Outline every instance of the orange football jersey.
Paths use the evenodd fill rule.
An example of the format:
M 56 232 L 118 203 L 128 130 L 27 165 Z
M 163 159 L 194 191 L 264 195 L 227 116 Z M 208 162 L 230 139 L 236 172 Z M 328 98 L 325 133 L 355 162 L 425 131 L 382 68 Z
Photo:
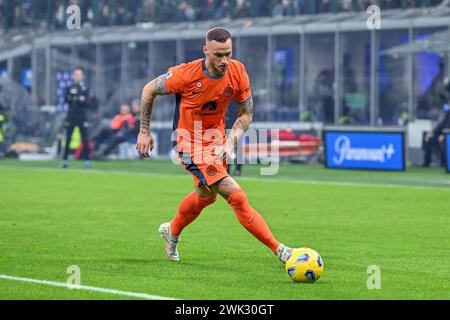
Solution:
M 233 99 L 236 99 L 238 103 L 243 103 L 252 98 L 249 78 L 246 70 L 243 64 L 236 60 L 231 60 L 228 68 L 224 75 L 219 77 L 210 74 L 206 68 L 205 59 L 199 59 L 189 63 L 183 64 L 170 68 L 164 78 L 164 88 L 167 94 L 176 94 L 176 109 L 174 119 L 173 129 L 178 131 L 184 130 L 190 134 L 192 140 L 201 141 L 203 146 L 209 145 L 215 139 L 209 134 L 204 133 L 209 129 L 218 129 L 225 140 L 225 116 L 227 108 Z M 176 142 L 180 144 L 179 137 Z

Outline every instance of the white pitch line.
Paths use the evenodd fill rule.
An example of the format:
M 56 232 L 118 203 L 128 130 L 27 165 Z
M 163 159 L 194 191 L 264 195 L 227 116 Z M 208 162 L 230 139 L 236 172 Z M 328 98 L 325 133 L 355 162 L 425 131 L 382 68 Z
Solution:
M 22 282 L 38 284 L 56 287 L 60 287 L 69 289 L 90 291 L 104 293 L 108 294 L 125 296 L 142 299 L 151 300 L 176 300 L 178 299 L 168 297 L 164 297 L 160 296 L 141 293 L 136 293 L 117 290 L 94 287 L 89 286 L 75 285 L 60 282 L 56 282 L 17 277 L 5 275 L 0 275 L 0 279 Z

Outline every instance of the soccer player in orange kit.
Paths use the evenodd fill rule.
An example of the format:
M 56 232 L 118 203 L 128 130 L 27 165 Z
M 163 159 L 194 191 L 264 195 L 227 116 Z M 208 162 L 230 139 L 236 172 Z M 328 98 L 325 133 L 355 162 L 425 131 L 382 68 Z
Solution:
M 245 193 L 234 179 L 227 174 L 226 157 L 234 151 L 237 141 L 248 130 L 253 118 L 253 102 L 248 74 L 243 64 L 236 60 L 231 59 L 232 53 L 232 41 L 230 31 L 220 28 L 214 28 L 208 32 L 203 50 L 206 58 L 169 68 L 167 73 L 149 82 L 143 89 L 141 104 L 141 127 L 136 147 L 137 151 L 146 159 L 155 145 L 151 133 L 151 120 L 154 103 L 158 95 L 176 94 L 176 106 L 174 128 L 178 139 L 174 148 L 180 162 L 193 176 L 195 190 L 182 201 L 176 215 L 172 221 L 161 225 L 159 231 L 166 241 L 166 253 L 169 259 L 179 262 L 180 258 L 177 247 L 179 238 L 182 231 L 199 216 L 203 209 L 215 202 L 218 194 L 226 200 L 234 211 L 240 223 L 256 238 L 268 247 L 284 264 L 289 258 L 294 250 L 277 241 L 261 215 L 251 206 Z M 225 115 L 227 107 L 233 99 L 237 100 L 239 108 L 239 116 L 227 138 L 225 134 Z

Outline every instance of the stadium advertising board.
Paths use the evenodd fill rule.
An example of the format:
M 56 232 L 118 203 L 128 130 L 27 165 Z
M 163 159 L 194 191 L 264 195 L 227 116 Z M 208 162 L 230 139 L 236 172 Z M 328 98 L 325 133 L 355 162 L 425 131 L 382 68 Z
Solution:
M 325 167 L 332 169 L 349 169 L 372 170 L 401 171 L 406 171 L 406 156 L 405 129 L 384 130 L 340 128 L 325 128 L 324 132 L 325 158 Z

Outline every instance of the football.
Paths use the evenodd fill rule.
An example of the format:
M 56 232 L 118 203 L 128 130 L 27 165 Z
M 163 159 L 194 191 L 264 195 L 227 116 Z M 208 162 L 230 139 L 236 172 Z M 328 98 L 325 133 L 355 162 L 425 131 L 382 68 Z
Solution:
M 309 283 L 313 283 L 317 281 L 322 275 L 324 270 L 324 266 L 323 261 L 320 255 L 315 250 L 308 248 L 299 248 L 294 250 L 291 256 L 285 265 L 286 271 L 293 282 Z

